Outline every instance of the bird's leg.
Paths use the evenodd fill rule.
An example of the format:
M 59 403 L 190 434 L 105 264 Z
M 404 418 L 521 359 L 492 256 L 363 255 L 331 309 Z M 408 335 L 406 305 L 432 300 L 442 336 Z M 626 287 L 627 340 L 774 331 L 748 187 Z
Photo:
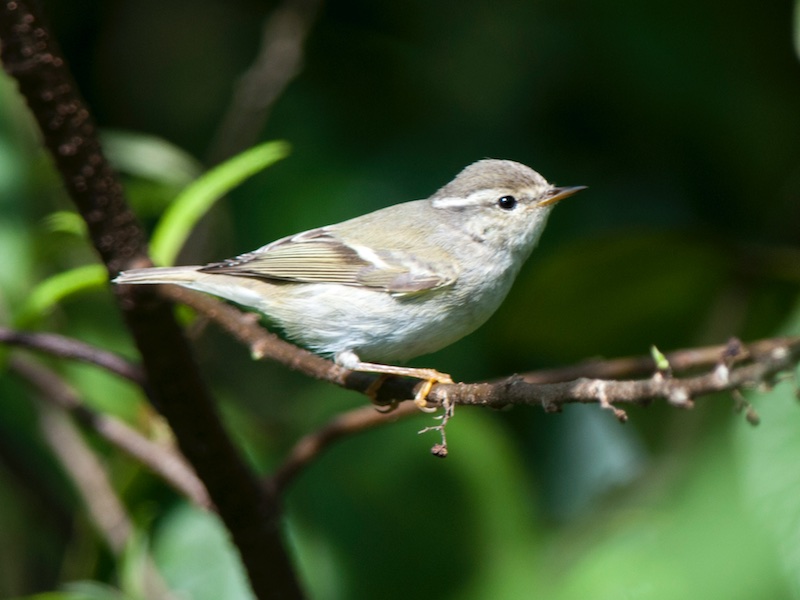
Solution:
M 386 375 L 406 376 L 415 378 L 425 381 L 415 395 L 414 401 L 418 408 L 425 412 L 436 412 L 436 407 L 427 406 L 427 397 L 434 385 L 439 383 L 452 384 L 453 380 L 449 374 L 439 372 L 433 369 L 403 367 L 365 362 L 360 361 L 354 353 L 346 352 L 336 355 L 336 362 L 348 369 L 355 371 L 377 373 L 382 374 L 367 388 L 367 395 L 374 401 L 378 390 L 386 379 Z

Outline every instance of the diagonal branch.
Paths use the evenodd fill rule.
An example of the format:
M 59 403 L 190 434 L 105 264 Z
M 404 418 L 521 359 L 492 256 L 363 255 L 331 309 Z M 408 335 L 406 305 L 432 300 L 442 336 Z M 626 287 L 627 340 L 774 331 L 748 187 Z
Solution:
M 57 334 L 24 332 L 16 331 L 9 328 L 0 326 L 0 343 L 24 347 L 43 352 L 62 358 L 67 358 L 95 365 L 141 386 L 145 386 L 145 376 L 140 366 L 131 363 L 117 354 L 95 347 L 78 340 Z
M 91 410 L 80 400 L 74 390 L 55 373 L 46 367 L 35 362 L 13 354 L 9 359 L 10 368 L 25 379 L 41 393 L 42 397 L 70 413 L 80 422 L 94 430 L 107 441 L 160 477 L 167 483 L 198 506 L 208 509 L 212 508 L 212 503 L 204 486 L 181 456 L 171 448 L 151 441 L 120 420 Z
M 134 525 L 123 503 L 114 490 L 109 477 L 98 459 L 81 437 L 74 425 L 61 410 L 50 404 L 40 404 L 39 409 L 39 423 L 44 438 L 76 489 L 95 528 L 108 546 L 117 557 L 122 556 L 134 532 Z M 145 556 L 141 573 L 143 590 L 147 597 L 156 600 L 173 600 L 177 597 L 170 592 L 151 557 Z
M 320 7 L 321 0 L 284 0 L 264 22 L 259 53 L 251 67 L 242 75 L 218 131 L 210 153 L 212 163 L 217 163 L 246 149 L 255 144 L 274 104 L 302 68 L 303 46 Z
M 284 461 L 266 481 L 267 487 L 282 493 L 305 467 L 322 454 L 322 452 L 335 442 L 358 433 L 408 417 L 421 414 L 413 403 L 405 403 L 388 413 L 376 411 L 372 406 L 361 407 L 339 414 L 322 427 L 306 435 L 295 444 Z

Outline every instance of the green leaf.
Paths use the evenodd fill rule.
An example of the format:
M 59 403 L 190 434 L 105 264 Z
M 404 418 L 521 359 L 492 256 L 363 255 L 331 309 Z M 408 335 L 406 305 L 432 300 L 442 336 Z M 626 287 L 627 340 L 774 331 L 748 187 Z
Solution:
M 250 149 L 234 157 L 212 169 L 185 189 L 171 205 L 160 220 L 153 234 L 150 246 L 153 260 L 158 265 L 171 265 L 194 227 L 201 217 L 206 214 L 215 202 L 246 179 L 288 155 L 289 144 L 279 141 L 265 143 Z
M 112 130 L 102 132 L 102 140 L 105 152 L 116 169 L 127 174 L 168 185 L 184 187 L 201 175 L 203 167 L 194 157 L 180 148 L 159 137 L 130 131 Z
M 198 600 L 252 600 L 253 596 L 238 554 L 231 543 L 229 536 L 218 517 L 187 505 L 181 505 L 166 515 L 153 539 L 152 552 L 159 570 L 169 586 L 177 595 Z M 263 565 L 265 569 L 273 568 L 269 565 Z
M 657 371 L 670 371 L 670 365 L 668 360 L 664 354 L 654 345 L 651 345 L 650 353 L 655 363 Z
M 76 236 L 83 239 L 87 238 L 87 227 L 85 222 L 78 213 L 71 211 L 56 211 L 45 217 L 43 221 L 43 226 L 48 232 L 55 233 L 64 233 Z
M 101 265 L 93 264 L 76 268 L 69 271 L 57 274 L 39 283 L 31 292 L 16 319 L 17 325 L 24 324 L 36 319 L 46 314 L 58 303 L 66 297 L 76 293 L 104 286 L 108 281 L 108 275 L 106 269 Z

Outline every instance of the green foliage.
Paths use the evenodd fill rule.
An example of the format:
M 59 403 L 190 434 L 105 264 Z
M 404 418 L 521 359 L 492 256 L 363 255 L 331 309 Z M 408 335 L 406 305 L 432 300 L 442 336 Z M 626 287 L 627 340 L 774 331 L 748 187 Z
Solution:
M 122 12 L 45 2 L 79 84 L 105 133 L 103 146 L 122 175 L 128 199 L 151 230 L 154 258 L 170 265 L 180 249 L 200 261 L 219 260 L 307 227 L 321 226 L 395 202 L 427 196 L 467 163 L 485 156 L 521 160 L 561 185 L 586 184 L 591 189 L 560 205 L 506 302 L 487 326 L 445 351 L 416 361 L 471 381 L 594 357 L 667 352 L 679 347 L 800 332 L 798 293 L 800 110 L 800 3 L 761 3 L 757 9 L 721 0 L 654 3 L 597 1 L 444 5 L 426 2 L 327 5 L 310 37 L 303 71 L 273 108 L 262 139 L 291 139 L 293 159 L 274 164 L 289 152 L 285 142 L 267 142 L 205 173 L 203 163 L 236 79 L 252 61 L 267 10 L 262 4 L 196 1 L 190 16 L 167 3 L 157 14 L 131 3 Z M 439 462 L 427 453 L 437 436 L 415 432 L 434 423 L 424 414 L 338 442 L 300 475 L 285 497 L 287 538 L 311 598 L 597 599 L 608 598 L 800 598 L 800 537 L 797 498 L 800 412 L 793 381 L 746 393 L 762 421 L 751 428 L 728 397 L 702 399 L 691 412 L 661 405 L 631 410 L 625 427 L 595 406 L 574 406 L 557 416 L 530 407 L 498 412 L 459 408 L 448 430 L 451 457 Z M 36 407 L 40 398 L 1 361 L 0 380 L 0 596 L 44 600 L 141 600 L 148 562 L 154 562 L 170 589 L 189 598 L 250 598 L 236 554 L 216 518 L 187 507 L 169 487 L 89 431 L 84 438 L 101 459 L 138 532 L 127 551 L 117 558 L 105 548 L 43 437 Z M 0 323 L 66 334 L 136 359 L 132 345 L 77 218 L 42 150 L 12 79 L 0 78 Z M 280 463 L 296 439 L 364 399 L 248 358 L 247 351 L 211 327 L 191 329 L 198 361 L 219 402 L 225 423 L 256 469 L 266 473 Z M 122 419 L 154 439 L 170 435 L 139 390 L 91 367 L 46 359 L 89 406 Z M 231 201 L 210 212 L 224 194 Z
M 222 598 L 229 600 L 250 600 L 254 597 L 248 586 L 246 576 L 233 546 L 223 525 L 215 515 L 183 505 L 173 510 L 160 524 L 153 545 L 153 555 L 159 569 L 172 591 L 195 600 L 214 600 Z M 267 570 L 270 565 L 263 565 Z
M 212 169 L 185 189 L 167 209 L 153 233 L 151 244 L 151 253 L 155 263 L 161 265 L 171 265 L 194 227 L 202 216 L 225 194 L 249 177 L 288 155 L 289 147 L 285 142 L 268 142 L 245 151 Z
M 16 320 L 17 324 L 22 327 L 28 326 L 37 319 L 45 316 L 64 299 L 72 295 L 92 289 L 99 289 L 107 284 L 108 278 L 106 269 L 101 265 L 87 265 L 54 275 L 36 285 L 20 310 Z

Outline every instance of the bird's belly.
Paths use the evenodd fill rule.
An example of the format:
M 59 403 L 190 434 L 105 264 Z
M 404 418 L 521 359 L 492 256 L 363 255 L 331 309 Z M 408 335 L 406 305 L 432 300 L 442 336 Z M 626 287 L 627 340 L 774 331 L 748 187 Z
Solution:
M 450 344 L 472 332 L 490 317 L 500 302 L 487 302 L 479 298 L 462 298 L 448 288 L 400 296 L 393 296 L 384 292 L 350 286 L 316 284 L 312 286 L 294 285 L 290 295 L 278 306 L 265 306 L 264 311 L 283 328 L 288 337 L 318 353 L 334 355 L 339 352 L 354 351 L 361 360 L 377 362 L 396 362 L 433 352 Z

